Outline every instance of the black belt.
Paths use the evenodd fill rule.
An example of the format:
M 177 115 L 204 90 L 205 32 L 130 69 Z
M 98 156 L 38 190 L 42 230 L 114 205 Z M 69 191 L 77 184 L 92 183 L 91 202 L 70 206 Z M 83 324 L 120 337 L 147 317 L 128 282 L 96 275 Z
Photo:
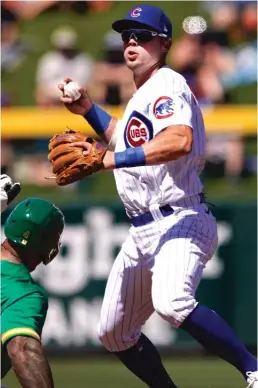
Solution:
M 136 227 L 142 226 L 151 222 L 154 221 L 154 218 L 151 212 L 147 212 L 131 218 L 130 218 L 132 225 Z M 171 206 L 167 204 L 168 205 L 161 206 L 159 209 L 163 216 L 166 217 L 174 213 L 174 211 Z
M 145 225 L 155 220 L 151 212 L 149 210 L 147 213 L 141 214 L 137 216 L 131 217 L 130 220 L 133 226 L 137 227 Z M 164 218 L 174 213 L 174 211 L 172 207 L 170 205 L 166 204 L 166 205 L 160 207 L 159 209 Z M 199 193 L 200 203 L 207 203 L 206 200 L 204 193 Z M 206 211 L 209 212 L 209 210 Z

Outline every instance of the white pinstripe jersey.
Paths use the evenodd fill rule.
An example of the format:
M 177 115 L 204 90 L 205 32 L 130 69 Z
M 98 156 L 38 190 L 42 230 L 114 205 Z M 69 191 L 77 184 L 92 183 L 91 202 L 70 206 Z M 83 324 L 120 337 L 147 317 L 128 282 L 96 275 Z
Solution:
M 117 169 L 114 173 L 118 192 L 128 215 L 133 216 L 143 213 L 155 206 L 169 204 L 173 206 L 187 207 L 192 205 L 203 188 L 199 176 L 204 166 L 205 160 L 205 130 L 201 111 L 199 105 L 182 76 L 165 65 L 139 88 L 127 105 L 123 118 L 118 124 L 118 136 L 115 149 L 116 153 L 122 151 L 129 147 L 135 147 L 140 146 L 154 137 L 162 130 L 171 125 L 189 125 L 193 130 L 193 143 L 191 153 L 174 161 L 159 165 Z

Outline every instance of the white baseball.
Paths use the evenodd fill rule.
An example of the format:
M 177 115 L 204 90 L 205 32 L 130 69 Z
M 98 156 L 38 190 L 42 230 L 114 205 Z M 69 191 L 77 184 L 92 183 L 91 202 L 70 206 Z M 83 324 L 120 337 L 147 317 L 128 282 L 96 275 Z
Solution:
M 74 101 L 78 100 L 81 96 L 81 93 L 77 90 L 79 89 L 79 85 L 75 82 L 72 81 L 68 83 L 64 86 L 64 96 L 67 97 L 72 98 L 73 102 Z
M 200 34 L 204 32 L 207 28 L 207 23 L 205 19 L 203 17 L 199 16 L 188 16 L 190 17 L 186 17 L 183 22 L 183 29 L 189 34 Z

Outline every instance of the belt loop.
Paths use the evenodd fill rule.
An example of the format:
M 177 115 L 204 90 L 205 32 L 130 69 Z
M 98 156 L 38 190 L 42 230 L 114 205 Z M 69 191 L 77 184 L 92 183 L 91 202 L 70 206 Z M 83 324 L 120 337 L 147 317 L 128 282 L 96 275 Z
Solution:
M 153 206 L 152 204 L 149 208 L 154 220 L 157 221 L 159 221 L 164 218 L 164 217 L 160 210 L 159 205 L 158 207 L 155 203 Z

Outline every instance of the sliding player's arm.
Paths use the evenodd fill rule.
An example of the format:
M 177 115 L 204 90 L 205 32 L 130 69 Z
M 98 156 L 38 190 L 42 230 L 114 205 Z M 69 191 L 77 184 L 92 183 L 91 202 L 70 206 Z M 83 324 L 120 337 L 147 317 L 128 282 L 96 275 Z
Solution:
M 41 342 L 41 335 L 47 312 L 48 306 L 47 297 L 43 293 L 36 291 L 14 300 L 12 304 L 2 311 L 1 322 L 1 332 L 2 352 L 7 354 L 12 367 L 20 383 L 23 388 L 54 388 L 53 380 L 49 364 L 43 349 Z M 12 283 L 10 286 L 9 294 L 12 298 Z M 4 370 L 7 374 L 8 369 Z
M 50 367 L 48 361 L 41 344 L 38 339 L 32 337 L 22 336 L 17 336 L 10 339 L 6 346 L 7 346 L 7 351 L 14 371 L 22 387 L 23 388 L 54 388 L 54 383 Z

